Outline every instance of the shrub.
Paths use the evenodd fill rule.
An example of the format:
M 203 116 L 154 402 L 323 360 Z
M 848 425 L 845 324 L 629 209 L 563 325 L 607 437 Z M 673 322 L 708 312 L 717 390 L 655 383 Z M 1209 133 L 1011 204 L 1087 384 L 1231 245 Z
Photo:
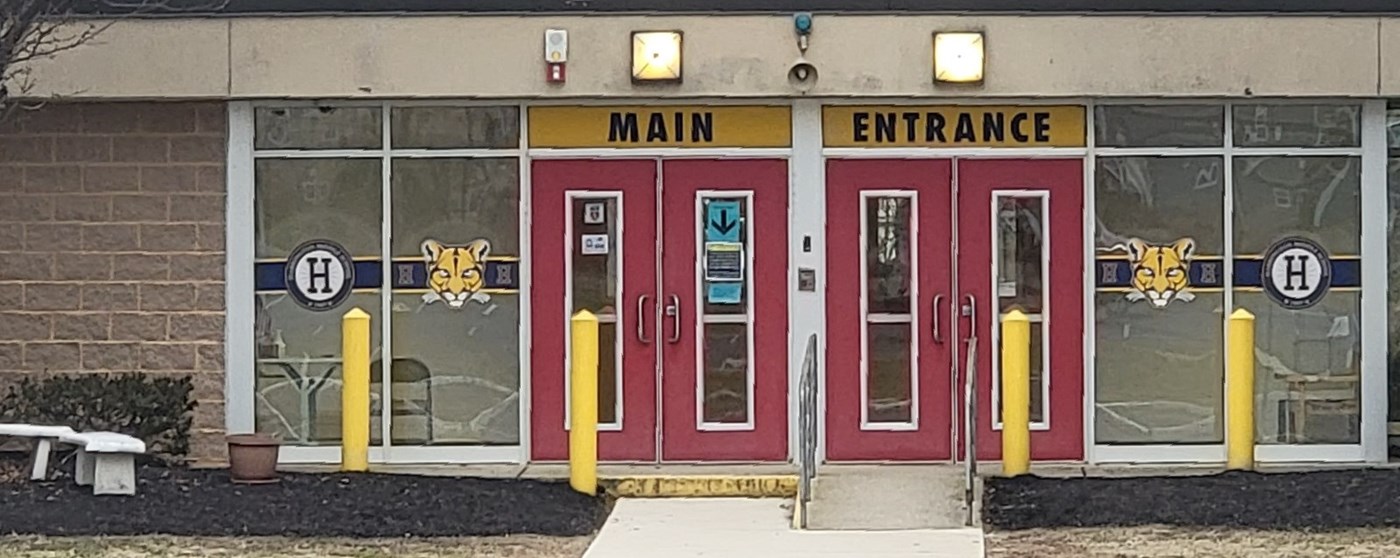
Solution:
M 0 421 L 69 426 L 79 431 L 92 430 L 119 432 L 139 438 L 147 444 L 148 453 L 168 462 L 178 461 L 189 452 L 189 435 L 196 403 L 190 398 L 193 387 L 191 377 L 156 377 L 133 373 L 120 374 L 86 374 L 62 375 L 43 378 L 26 377 L 10 388 L 0 403 Z

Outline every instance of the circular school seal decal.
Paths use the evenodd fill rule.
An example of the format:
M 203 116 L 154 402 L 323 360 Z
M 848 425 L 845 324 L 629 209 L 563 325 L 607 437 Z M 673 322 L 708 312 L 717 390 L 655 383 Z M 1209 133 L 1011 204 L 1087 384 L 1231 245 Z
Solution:
M 314 311 L 323 311 L 332 309 L 343 303 L 350 295 L 354 281 L 354 263 L 348 252 L 339 244 L 326 240 L 312 240 L 302 244 L 293 251 L 285 266 L 285 282 L 287 291 L 298 305 Z
M 1327 293 L 1331 286 L 1332 274 L 1329 256 L 1323 247 L 1309 239 L 1295 237 L 1281 240 L 1266 252 L 1261 270 L 1261 280 L 1265 293 L 1278 304 L 1288 309 L 1304 309 L 1317 304 Z

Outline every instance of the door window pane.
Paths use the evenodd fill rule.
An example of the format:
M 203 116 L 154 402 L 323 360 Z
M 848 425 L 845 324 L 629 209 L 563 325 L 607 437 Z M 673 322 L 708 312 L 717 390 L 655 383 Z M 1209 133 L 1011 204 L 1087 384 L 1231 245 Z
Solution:
M 1285 308 L 1260 291 L 1262 272 L 1244 270 L 1236 280 L 1235 305 L 1255 314 L 1257 442 L 1263 444 L 1359 444 L 1360 278 L 1341 270 L 1357 260 L 1360 249 L 1360 157 L 1236 157 L 1235 162 L 1235 245 L 1239 260 L 1257 262 L 1277 241 L 1298 236 L 1317 242 L 1332 259 L 1332 286 L 1319 303 L 1306 309 Z
M 1117 157 L 1098 159 L 1096 174 L 1096 335 L 1095 438 L 1099 444 L 1182 444 L 1223 442 L 1224 182 L 1222 158 L 1216 157 Z
M 1046 379 L 1044 365 L 1045 359 L 1044 328 L 1042 322 L 1031 322 L 1030 327 L 1029 367 L 1030 377 L 1030 406 L 1029 421 L 1034 424 L 1043 424 L 1045 420 L 1045 385 Z M 1000 375 L 993 379 L 996 383 L 997 403 L 997 422 L 1001 423 L 1004 411 L 1000 388 Z M 1001 344 L 1004 340 L 1001 335 L 997 335 L 998 346 L 994 348 L 999 364 L 1002 349 Z
M 701 212 L 696 233 L 701 237 L 704 248 L 704 263 L 697 267 L 703 275 L 701 279 L 701 297 L 704 302 L 703 311 L 705 315 L 747 315 L 748 304 L 751 247 L 749 243 L 748 197 L 707 197 L 702 199 Z
M 998 197 L 997 262 L 997 293 L 999 313 L 1005 313 L 1014 309 L 1030 315 L 1039 315 L 1044 307 L 1043 292 L 1044 262 L 1046 246 L 1043 238 L 1046 224 L 1043 211 L 1044 197 Z
M 708 424 L 747 424 L 753 419 L 750 415 L 754 367 L 749 357 L 749 308 L 751 240 L 749 214 L 750 197 L 707 195 L 700 199 L 698 224 L 694 234 L 703 247 L 702 265 L 696 268 L 702 274 L 698 283 L 703 304 L 700 323 L 703 329 L 701 346 L 703 369 L 700 373 L 701 422 Z
M 397 149 L 416 148 L 502 148 L 513 149 L 519 146 L 520 123 L 519 108 L 515 106 L 469 107 L 426 106 L 422 107 L 397 107 L 392 109 L 391 128 L 392 146 Z
M 1100 147 L 1222 147 L 1224 143 L 1224 107 L 1220 105 L 1100 105 L 1095 108 L 1095 144 Z
M 261 159 L 255 163 L 255 256 L 260 259 L 286 259 L 300 243 L 315 239 L 327 239 L 338 242 L 356 258 L 380 257 L 382 208 L 381 203 L 382 180 L 379 161 L 354 159 Z
M 867 325 L 867 402 L 867 423 L 913 423 L 913 394 L 911 360 L 911 347 L 912 343 L 911 324 L 907 323 L 871 323 Z
M 1046 225 L 1044 206 L 1048 198 L 1037 196 L 996 196 L 997 212 L 996 247 L 996 284 L 999 316 L 1016 309 L 1024 313 L 1031 320 L 1030 357 L 1030 420 L 1034 423 L 1044 422 L 1044 392 L 1042 388 L 1045 377 L 1042 333 L 1045 317 L 1043 310 L 1045 303 L 1043 286 L 1044 264 L 1048 248 L 1043 237 Z M 994 348 L 999 368 L 994 376 L 998 392 L 997 405 L 1000 413 L 1000 346 Z M 998 330 L 998 343 L 1004 342 Z
M 750 377 L 748 325 L 741 323 L 704 323 L 704 365 L 702 385 L 703 409 L 703 420 L 707 423 L 747 423 L 749 419 Z
M 1360 147 L 1360 106 L 1353 104 L 1238 104 L 1233 106 L 1233 134 L 1235 146 L 1240 147 Z
M 912 294 L 912 282 L 911 209 L 914 201 L 909 197 L 865 197 L 865 236 L 866 246 L 865 263 L 866 267 L 868 312 L 874 314 L 909 314 Z
M 617 335 L 619 319 L 619 276 L 621 259 L 618 226 L 620 217 L 617 206 L 618 198 L 574 198 L 571 202 L 572 234 L 571 265 L 569 281 L 572 306 L 570 316 L 581 310 L 587 310 L 596 315 L 599 321 L 598 354 L 598 414 L 600 423 L 609 425 L 618 423 L 620 352 Z
M 402 422 L 422 426 L 391 428 L 404 442 L 426 440 L 430 444 L 517 444 L 519 440 L 519 362 L 518 221 L 519 201 L 518 165 L 515 159 L 395 159 L 391 183 L 393 280 L 397 289 L 391 301 L 394 363 L 391 372 L 394 406 L 402 409 Z
M 379 149 L 383 147 L 381 118 L 381 109 L 377 107 L 262 107 L 254 110 L 255 138 L 254 145 L 256 149 Z

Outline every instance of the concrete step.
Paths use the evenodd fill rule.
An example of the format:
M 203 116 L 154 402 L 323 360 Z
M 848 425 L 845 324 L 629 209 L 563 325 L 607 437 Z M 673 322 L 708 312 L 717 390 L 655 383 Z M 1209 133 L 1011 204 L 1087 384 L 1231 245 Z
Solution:
M 965 469 L 960 465 L 926 465 L 881 464 L 877 465 L 828 465 L 820 468 L 813 489 L 813 499 L 808 508 L 808 528 L 814 530 L 881 530 L 950 529 L 966 527 L 967 511 L 964 501 Z M 980 509 L 974 509 L 974 527 L 980 527 Z

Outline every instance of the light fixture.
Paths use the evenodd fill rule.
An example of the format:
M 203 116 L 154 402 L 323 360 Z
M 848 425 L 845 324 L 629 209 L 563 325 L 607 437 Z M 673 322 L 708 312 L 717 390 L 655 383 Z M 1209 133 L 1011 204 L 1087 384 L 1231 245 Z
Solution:
M 681 55 L 682 35 L 681 31 L 634 31 L 632 35 L 632 77 L 634 81 L 643 82 L 668 81 L 677 82 L 681 81 L 682 71 L 682 62 Z
M 951 83 L 977 83 L 982 81 L 984 76 L 985 57 L 984 38 L 982 32 L 935 32 L 933 38 L 934 78 L 936 82 Z

